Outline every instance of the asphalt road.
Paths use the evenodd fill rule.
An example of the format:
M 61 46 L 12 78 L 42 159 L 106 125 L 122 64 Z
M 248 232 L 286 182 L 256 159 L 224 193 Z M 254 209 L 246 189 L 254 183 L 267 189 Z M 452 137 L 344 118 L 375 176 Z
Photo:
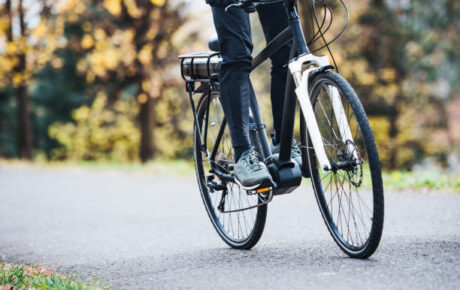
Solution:
M 161 177 L 136 173 L 77 170 L 47 170 L 12 168 L 0 168 L 0 261 L 48 265 L 62 272 L 86 279 L 101 279 L 113 288 L 142 288 L 165 289 L 187 288 L 200 289 L 288 289 L 292 288 L 359 289 L 460 289 L 460 194 L 386 193 L 386 218 L 383 238 L 379 249 L 372 258 L 364 261 L 349 259 L 334 244 L 322 220 L 311 190 L 306 186 L 289 195 L 276 197 L 269 207 L 266 229 L 259 244 L 250 251 L 231 250 L 219 238 L 207 218 L 194 177 Z

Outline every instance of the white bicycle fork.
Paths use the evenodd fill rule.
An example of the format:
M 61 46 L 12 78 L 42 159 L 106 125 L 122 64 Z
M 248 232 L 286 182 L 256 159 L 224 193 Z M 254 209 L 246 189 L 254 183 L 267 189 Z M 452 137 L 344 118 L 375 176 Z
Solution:
M 322 137 L 318 125 L 310 98 L 309 93 L 309 75 L 313 70 L 330 65 L 328 57 L 324 55 L 322 56 L 315 56 L 311 54 L 300 56 L 299 58 L 289 64 L 289 68 L 295 82 L 296 86 L 295 92 L 297 96 L 306 124 L 311 141 L 321 168 L 324 172 L 328 172 L 332 169 L 331 164 L 326 154 Z M 330 99 L 342 141 L 346 144 L 348 140 L 353 142 L 352 135 L 339 93 L 336 87 L 330 85 L 328 88 Z M 357 153 L 353 152 L 355 158 L 357 158 Z M 304 70 L 307 65 L 308 68 Z

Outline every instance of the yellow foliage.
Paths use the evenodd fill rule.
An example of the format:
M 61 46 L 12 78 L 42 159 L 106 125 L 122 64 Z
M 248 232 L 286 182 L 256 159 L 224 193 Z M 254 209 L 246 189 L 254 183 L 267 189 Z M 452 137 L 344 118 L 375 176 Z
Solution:
M 149 92 L 151 88 L 149 80 L 144 80 L 142 83 L 142 90 L 148 92 Z
M 11 54 L 11 55 L 16 53 L 18 45 L 14 42 L 8 42 L 7 44 L 7 48 L 6 52 L 7 54 Z
M 385 68 L 380 71 L 381 77 L 380 75 L 381 79 L 382 79 L 388 82 L 392 82 L 394 81 L 396 77 L 396 73 L 394 69 L 392 68 Z
M 89 83 L 93 83 L 95 80 L 95 76 L 96 78 L 95 74 L 91 71 L 87 73 L 86 77 L 86 81 Z
M 409 41 L 406 45 L 407 52 L 409 57 L 413 57 L 413 58 L 422 56 L 424 52 L 423 51 L 423 47 L 419 44 L 414 41 Z
M 32 34 L 36 36 L 37 37 L 42 37 L 46 35 L 48 31 L 46 23 L 44 21 L 40 21 L 39 25 L 33 30 Z
M 147 94 L 143 93 L 142 93 L 138 96 L 137 100 L 138 98 L 139 103 L 143 104 L 147 102 L 148 98 Z
M 82 106 L 73 112 L 73 118 L 75 121 L 80 122 L 85 120 L 89 118 L 91 112 L 89 107 L 85 106 Z
M 87 34 L 85 34 L 82 39 L 81 41 L 81 45 L 83 49 L 88 49 L 94 46 L 94 41 L 91 35 Z
M 114 48 L 108 48 L 103 55 L 103 64 L 107 69 L 112 70 L 113 70 L 117 67 L 121 60 L 121 56 L 122 57 L 118 50 Z
M 92 29 L 92 25 L 89 21 L 85 21 L 82 26 L 83 31 L 88 32 L 90 32 Z
M 147 44 L 143 46 L 138 55 L 138 58 L 141 63 L 145 65 L 151 63 L 152 59 L 152 51 L 153 47 L 151 44 Z
M 17 73 L 15 73 L 12 78 L 13 86 L 17 87 L 18 86 L 22 83 L 23 79 L 21 74 Z
M 67 46 L 68 42 L 66 37 L 62 36 L 58 36 L 56 39 L 56 44 L 57 48 L 63 48 Z
M 165 4 L 165 0 L 151 0 L 151 3 L 154 5 L 159 6 L 163 6 Z
M 112 14 L 116 16 L 120 15 L 121 11 L 121 0 L 104 0 L 103 4 L 104 8 L 110 12 Z
M 87 68 L 87 64 L 85 59 L 80 59 L 77 63 L 76 67 L 77 71 L 77 72 L 81 73 L 85 72 Z
M 64 158 L 76 161 L 79 160 L 104 160 L 124 162 L 137 160 L 140 137 L 139 131 L 136 127 L 135 122 L 138 112 L 138 106 L 133 102 L 116 101 L 112 109 L 107 106 L 107 96 L 103 93 L 99 93 L 91 106 L 83 106 L 77 109 L 73 113 L 73 118 L 76 123 L 55 123 L 49 129 L 49 135 L 60 143 L 61 147 L 53 151 L 53 158 L 60 159 Z
M 143 13 L 142 10 L 137 7 L 135 0 L 123 0 L 127 8 L 129 15 L 134 18 L 138 18 L 141 17 Z
M 374 134 L 375 142 L 378 148 L 379 156 L 383 164 L 386 164 L 389 160 L 389 154 L 391 145 L 389 142 L 388 136 L 390 124 L 386 117 L 373 117 L 369 116 L 369 121 Z
M 64 63 L 64 62 L 61 57 L 56 57 L 51 60 L 51 64 L 54 69 L 58 69 L 62 68 L 62 67 Z
M 80 2 L 76 4 L 74 10 L 74 12 L 78 14 L 82 14 L 85 10 L 85 4 L 81 2 Z
M 97 28 L 94 33 L 94 35 L 95 39 L 99 41 L 104 40 L 106 36 L 106 32 L 102 29 L 101 28 Z

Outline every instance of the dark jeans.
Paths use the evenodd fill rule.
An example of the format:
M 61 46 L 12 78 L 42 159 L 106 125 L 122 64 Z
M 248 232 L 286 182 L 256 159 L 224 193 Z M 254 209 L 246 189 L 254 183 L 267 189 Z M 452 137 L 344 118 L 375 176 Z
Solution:
M 222 7 L 213 7 L 212 9 L 215 27 L 218 35 L 221 56 L 223 60 L 220 70 L 220 80 L 221 100 L 225 115 L 227 119 L 234 149 L 236 162 L 244 151 L 250 148 L 249 129 L 249 112 L 250 94 L 254 94 L 249 75 L 251 67 L 253 45 L 252 41 L 249 16 L 243 9 L 229 9 L 226 13 Z M 275 134 L 279 136 L 281 129 L 287 71 L 287 64 L 292 44 L 287 44 L 276 52 L 271 58 L 272 65 L 271 74 L 271 100 Z M 267 42 L 271 41 L 275 36 L 288 26 L 283 2 L 260 6 L 257 9 L 260 21 L 262 25 L 264 34 Z

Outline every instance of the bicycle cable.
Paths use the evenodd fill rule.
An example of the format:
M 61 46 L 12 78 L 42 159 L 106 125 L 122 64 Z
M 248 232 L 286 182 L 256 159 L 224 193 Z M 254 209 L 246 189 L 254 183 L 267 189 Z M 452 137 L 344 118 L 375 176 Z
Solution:
M 339 33 L 334 36 L 332 40 L 327 41 L 324 35 L 327 33 L 332 26 L 333 20 L 333 12 L 330 3 L 337 1 L 335 0 L 311 0 L 313 12 L 313 16 L 315 24 L 318 29 L 307 43 L 309 45 L 311 45 L 320 39 L 322 39 L 324 44 L 320 47 L 309 52 L 309 54 L 316 52 L 324 48 L 326 48 L 333 61 L 334 67 L 337 73 L 340 73 L 334 56 L 330 47 L 330 45 L 338 39 L 345 31 L 349 24 L 350 20 L 349 10 L 343 0 L 338 0 L 345 9 L 346 17 L 346 21 Z M 284 0 L 261 0 L 263 1 L 258 1 L 258 5 L 267 5 L 276 3 L 280 2 L 284 2 Z M 317 5 L 323 7 L 324 11 L 322 17 L 321 26 L 318 17 L 318 13 L 316 7 Z M 323 30 L 326 20 L 328 11 L 329 12 L 330 18 L 329 22 L 327 26 L 323 32 Z M 311 19 L 312 27 L 314 22 Z M 314 33 L 314 27 L 313 30 Z
M 318 16 L 316 8 L 317 0 L 312 0 L 313 16 L 315 20 L 318 31 L 315 35 L 319 32 L 320 36 L 324 43 L 324 45 L 310 52 L 313 53 L 322 49 L 325 48 L 327 49 L 333 61 L 336 72 L 338 73 L 338 67 L 333 54 L 329 45 L 338 39 L 344 32 L 348 26 L 350 20 L 349 11 L 346 5 L 343 0 L 339 0 L 345 10 L 346 14 L 346 22 L 340 32 L 330 41 L 326 41 L 324 34 L 330 28 L 328 27 L 324 32 L 320 29 L 323 27 L 319 23 Z M 331 18 L 330 24 L 332 23 L 333 15 L 332 10 L 329 5 L 329 3 L 336 0 L 326 1 L 320 0 L 318 4 L 329 10 Z M 324 15 L 327 13 L 325 9 Z M 319 39 L 318 37 L 314 42 Z
M 330 45 L 338 39 L 345 31 L 349 24 L 350 20 L 349 10 L 343 0 L 339 0 L 339 1 L 345 10 L 346 16 L 346 21 L 344 25 L 338 34 L 337 34 L 329 41 L 326 40 L 325 35 L 329 30 L 332 26 L 333 21 L 334 17 L 333 10 L 330 5 L 332 2 L 336 2 L 336 0 L 311 0 L 312 4 L 314 22 L 318 29 L 307 43 L 309 45 L 311 45 L 322 38 L 324 45 L 308 53 L 313 53 L 318 51 L 324 48 L 326 48 L 332 59 L 336 72 L 339 73 L 337 63 L 330 47 Z M 321 25 L 320 23 L 316 6 L 323 6 L 324 12 L 322 16 Z M 258 2 L 262 5 L 272 4 L 275 3 L 284 1 L 282 0 L 273 0 L 275 1 L 266 0 Z M 328 12 L 330 17 L 329 22 L 324 30 L 323 29 L 326 22 L 327 16 Z M 310 22 L 313 24 L 313 21 Z
M 322 22 L 320 28 L 318 29 L 307 43 L 309 45 L 311 45 L 320 39 L 319 32 L 319 30 L 323 28 L 325 21 L 327 17 L 327 12 L 328 10 L 330 15 L 330 20 L 328 25 L 324 31 L 323 30 L 323 34 L 324 34 L 328 31 L 332 24 L 333 18 L 333 16 L 331 8 L 328 5 L 327 7 L 327 11 L 324 12 Z M 313 27 L 313 21 L 311 18 L 311 27 Z

